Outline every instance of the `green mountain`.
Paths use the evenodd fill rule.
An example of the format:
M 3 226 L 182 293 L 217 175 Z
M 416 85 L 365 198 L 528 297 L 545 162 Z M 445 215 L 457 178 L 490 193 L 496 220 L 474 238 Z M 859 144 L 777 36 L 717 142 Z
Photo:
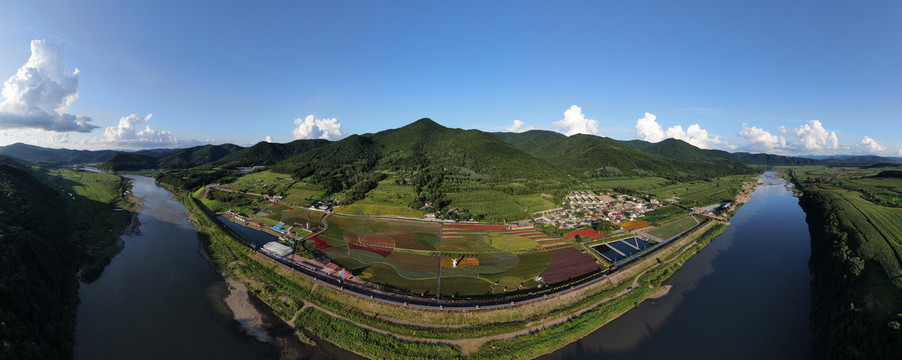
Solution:
M 776 166 L 792 166 L 815 165 L 820 165 L 824 162 L 820 160 L 802 157 L 792 157 L 762 153 L 734 152 L 733 156 L 743 163 L 751 165 Z
M 78 251 L 74 244 L 67 243 L 64 238 L 65 232 L 60 230 L 60 221 L 65 218 L 66 203 L 58 194 L 23 170 L 0 160 L 0 201 L 0 280 L 0 358 L 6 359 L 61 359 L 72 358 L 72 344 L 74 340 L 75 317 L 78 300 L 78 284 L 75 275 L 77 269 L 76 256 L 70 256 Z
M 528 152 L 544 146 L 552 142 L 564 139 L 568 136 L 554 131 L 542 130 L 531 130 L 520 133 L 504 132 L 492 133 L 505 141 Z
M 750 172 L 748 167 L 740 163 L 725 152 L 713 150 L 702 150 L 679 140 L 666 140 L 656 144 L 639 141 L 622 141 L 591 135 L 577 134 L 547 144 L 530 152 L 545 159 L 567 172 L 578 177 L 657 176 L 677 178 L 711 177 Z
M 204 145 L 167 152 L 157 157 L 145 154 L 122 152 L 114 154 L 100 165 L 100 169 L 117 171 L 130 170 L 157 169 L 185 169 L 205 165 L 220 159 L 243 149 L 242 147 L 233 144 L 213 145 Z
M 567 179 L 567 175 L 554 167 L 550 163 L 504 141 L 495 135 L 477 130 L 452 129 L 440 125 L 429 119 L 422 119 L 406 126 L 373 134 L 354 135 L 288 159 L 276 165 L 274 169 L 291 172 L 303 177 L 319 172 L 325 172 L 335 174 L 345 167 L 352 167 L 365 172 L 375 169 L 386 170 L 411 170 L 434 167 L 449 175 L 461 175 L 483 180 L 512 181 L 516 179 L 547 181 L 559 181 Z
M 311 150 L 329 144 L 329 141 L 321 139 L 312 139 L 310 140 L 297 140 L 284 144 L 264 142 L 260 142 L 253 146 L 236 151 L 219 159 L 211 164 L 216 166 L 235 167 L 263 165 L 266 166 L 275 164 L 288 158 Z
M 730 153 L 722 150 L 715 150 L 701 149 L 682 140 L 670 138 L 656 143 L 652 143 L 640 140 L 623 141 L 634 147 L 668 159 L 674 160 L 679 162 L 680 166 L 695 173 L 705 173 L 708 169 L 712 169 L 716 175 L 717 170 L 725 174 L 735 174 L 748 172 L 750 169 Z
M 128 153 L 116 153 L 100 165 L 99 168 L 104 170 L 121 171 L 133 170 L 156 169 L 159 160 L 155 157 L 144 155 Z
M 245 148 L 233 144 L 211 145 L 205 145 L 182 149 L 170 152 L 159 156 L 157 168 L 170 169 L 182 169 L 195 167 L 207 164 L 221 159 Z
M 51 165 L 62 165 L 88 163 L 99 163 L 104 161 L 119 151 L 111 150 L 101 150 L 97 151 L 83 150 L 57 149 L 53 149 L 20 143 L 16 143 L 5 146 L 0 146 L 0 155 L 4 155 L 18 159 L 26 162 L 39 163 L 43 163 Z

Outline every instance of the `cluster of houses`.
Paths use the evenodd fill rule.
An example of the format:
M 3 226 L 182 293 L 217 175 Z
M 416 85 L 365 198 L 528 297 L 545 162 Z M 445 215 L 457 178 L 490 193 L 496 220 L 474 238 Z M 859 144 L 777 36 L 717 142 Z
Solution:
M 589 191 L 574 191 L 572 195 L 568 195 L 564 201 L 564 207 L 544 212 L 533 220 L 537 223 L 549 224 L 564 229 L 576 228 L 589 225 L 597 221 L 603 220 L 618 224 L 624 221 L 633 220 L 642 216 L 647 212 L 663 206 L 662 202 L 653 198 L 649 200 L 628 195 L 619 194 L 609 194 L 599 195 Z M 673 198 L 666 201 L 673 202 L 680 200 Z

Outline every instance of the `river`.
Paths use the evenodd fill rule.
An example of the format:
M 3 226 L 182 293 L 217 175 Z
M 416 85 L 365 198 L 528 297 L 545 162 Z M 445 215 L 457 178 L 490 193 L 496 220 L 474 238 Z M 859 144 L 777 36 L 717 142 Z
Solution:
M 333 357 L 317 347 L 309 346 L 298 341 L 290 327 L 281 322 L 253 296 L 245 307 L 260 314 L 255 316 L 263 322 L 255 335 L 240 324 L 224 300 L 230 291 L 224 279 L 203 256 L 196 234 L 196 228 L 188 221 L 185 208 L 166 190 L 155 185 L 153 178 L 133 177 L 136 181 L 133 188 L 136 196 L 144 200 L 144 209 L 138 217 L 141 233 L 123 237 L 125 244 L 123 251 L 115 257 L 97 281 L 81 284 L 75 342 L 75 357 L 79 359 L 322 359 Z
M 686 358 L 709 359 L 809 359 L 813 357 L 809 324 L 810 306 L 809 274 L 807 265 L 810 253 L 810 239 L 804 213 L 784 181 L 774 176 L 776 172 L 768 171 L 761 178 L 762 185 L 752 194 L 751 200 L 737 211 L 725 233 L 718 237 L 701 252 L 691 258 L 665 283 L 673 286 L 669 294 L 659 299 L 647 301 L 584 338 L 541 359 L 643 359 Z

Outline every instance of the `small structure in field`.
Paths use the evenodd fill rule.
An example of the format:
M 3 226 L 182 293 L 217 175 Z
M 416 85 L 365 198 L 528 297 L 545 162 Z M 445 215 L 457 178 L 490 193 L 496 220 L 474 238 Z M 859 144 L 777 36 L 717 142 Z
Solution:
M 279 257 L 283 257 L 292 254 L 292 248 L 277 242 L 269 242 L 263 246 L 263 250 L 274 255 Z

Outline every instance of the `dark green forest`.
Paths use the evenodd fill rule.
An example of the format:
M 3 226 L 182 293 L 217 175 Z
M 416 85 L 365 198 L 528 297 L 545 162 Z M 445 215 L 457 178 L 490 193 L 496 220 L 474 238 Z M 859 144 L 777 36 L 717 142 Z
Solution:
M 78 302 L 78 282 L 75 276 L 78 266 L 77 245 L 65 242 L 65 232 L 58 227 L 65 215 L 66 204 L 58 193 L 52 190 L 23 170 L 9 165 L 0 165 L 0 275 L 0 354 L 1 359 L 63 359 L 72 358 L 76 309 Z

